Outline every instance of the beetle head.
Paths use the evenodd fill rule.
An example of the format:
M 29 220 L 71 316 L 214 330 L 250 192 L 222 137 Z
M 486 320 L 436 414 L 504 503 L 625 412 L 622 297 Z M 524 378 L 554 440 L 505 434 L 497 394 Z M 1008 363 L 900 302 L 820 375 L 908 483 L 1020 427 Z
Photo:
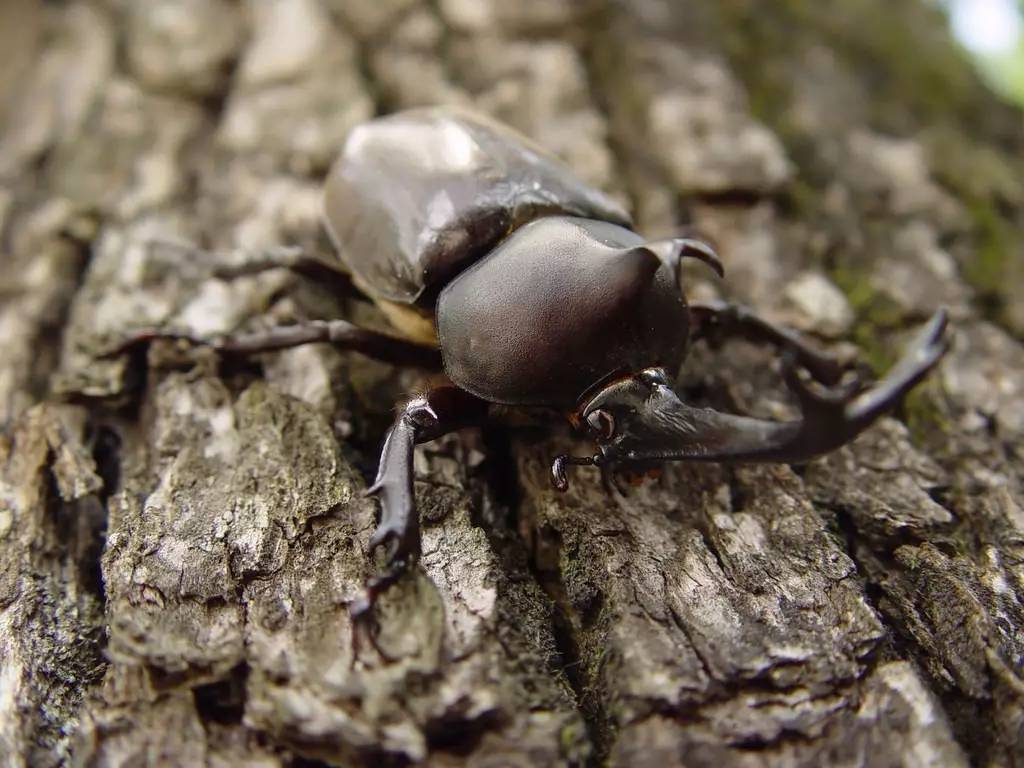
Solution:
M 694 429 L 685 416 L 687 410 L 673 392 L 664 369 L 650 368 L 607 384 L 584 402 L 572 419 L 584 434 L 597 444 L 598 453 L 590 457 L 558 456 L 552 466 L 552 480 L 556 488 L 564 491 L 568 486 L 564 468 L 571 465 L 590 465 L 641 473 L 665 460 L 673 458 L 674 451 Z

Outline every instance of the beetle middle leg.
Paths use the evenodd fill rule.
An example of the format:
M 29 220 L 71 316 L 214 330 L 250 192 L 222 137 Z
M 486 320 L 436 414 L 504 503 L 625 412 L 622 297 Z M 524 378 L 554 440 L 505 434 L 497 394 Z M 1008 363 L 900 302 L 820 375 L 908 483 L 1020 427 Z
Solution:
M 277 269 L 285 269 L 297 275 L 322 283 L 329 284 L 342 294 L 362 297 L 362 293 L 354 285 L 351 276 L 342 265 L 334 260 L 322 258 L 306 253 L 302 248 L 291 246 L 262 249 L 254 254 L 245 255 L 244 258 L 220 258 L 216 261 L 213 272 L 214 276 L 223 279 L 232 279 L 244 276 L 254 275 Z
M 349 273 L 339 261 L 310 254 L 303 248 L 296 246 L 274 246 L 257 250 L 237 249 L 226 251 L 211 251 L 188 242 L 159 237 L 146 240 L 145 246 L 151 250 L 160 249 L 183 255 L 191 262 L 208 264 L 213 277 L 225 280 L 254 275 L 277 269 L 283 269 L 303 277 L 331 286 L 338 294 L 365 298 L 360 290 L 356 288 Z
M 848 367 L 837 359 L 811 346 L 794 330 L 767 321 L 742 305 L 721 301 L 692 303 L 689 308 L 690 318 L 691 340 L 705 339 L 717 341 L 727 337 L 739 337 L 755 342 L 770 343 L 795 357 L 795 361 L 809 372 L 815 380 L 827 385 L 833 385 L 839 382 Z
M 357 352 L 371 358 L 401 366 L 408 366 L 431 370 L 441 370 L 440 350 L 387 334 L 365 329 L 343 320 L 315 320 L 297 324 L 276 327 L 261 331 L 203 339 L 186 333 L 167 330 L 149 330 L 138 332 L 104 353 L 105 358 L 129 352 L 143 344 L 156 340 L 183 340 L 195 345 L 206 346 L 224 354 L 244 356 L 287 349 L 311 343 L 329 343 L 341 349 Z
M 421 555 L 420 527 L 414 494 L 413 454 L 415 445 L 431 441 L 457 430 L 481 424 L 487 416 L 488 403 L 454 386 L 443 386 L 415 398 L 405 405 L 385 438 L 376 479 L 366 494 L 377 496 L 381 504 L 380 522 L 369 542 L 370 550 L 386 547 L 385 570 L 367 581 L 364 595 L 352 604 L 349 611 L 355 621 L 366 621 L 378 596 L 398 579 Z

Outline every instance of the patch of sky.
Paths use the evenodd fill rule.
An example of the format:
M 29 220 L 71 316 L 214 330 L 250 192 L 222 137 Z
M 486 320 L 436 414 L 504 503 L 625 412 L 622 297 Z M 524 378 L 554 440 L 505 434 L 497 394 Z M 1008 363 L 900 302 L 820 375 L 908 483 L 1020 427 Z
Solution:
M 975 59 L 984 76 L 996 91 L 1024 106 L 1024 4 L 1019 0 L 940 0 L 948 13 L 954 35 L 961 44 Z

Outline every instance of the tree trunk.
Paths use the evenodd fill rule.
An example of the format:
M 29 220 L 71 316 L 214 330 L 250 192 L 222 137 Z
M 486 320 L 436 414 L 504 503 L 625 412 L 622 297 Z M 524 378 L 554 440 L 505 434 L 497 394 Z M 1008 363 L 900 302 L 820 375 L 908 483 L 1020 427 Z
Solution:
M 1024 121 L 985 93 L 930 4 L 904 1 L 529 0 L 174 0 L 47 3 L 7 0 L 0 7 L 0 232 L 0 414 L 0 761 L 4 765 L 688 765 L 1024 765 L 1024 301 Z M 901 409 L 848 447 L 806 467 L 669 465 L 660 480 L 623 494 L 606 492 L 595 472 L 578 470 L 564 496 L 547 483 L 549 458 L 570 445 L 567 430 L 494 427 L 427 446 L 416 455 L 425 551 L 420 567 L 380 602 L 378 646 L 354 643 L 346 605 L 362 588 L 376 503 L 361 495 L 393 408 L 418 377 L 319 345 L 241 363 L 162 343 L 145 354 L 106 359 L 101 353 L 131 330 L 158 325 L 209 335 L 308 317 L 348 317 L 383 326 L 372 305 L 277 271 L 225 281 L 211 275 L 211 254 L 289 244 L 329 254 L 318 220 L 320 180 L 350 127 L 376 113 L 432 103 L 471 103 L 522 129 L 631 206 L 652 237 L 692 226 L 716 240 L 728 271 L 724 284 L 694 272 L 690 296 L 731 296 L 840 350 L 854 342 L 877 372 L 890 363 L 907 332 L 941 303 L 952 310 L 954 350 Z M 793 415 L 771 351 L 737 342 L 718 350 L 694 349 L 679 381 L 687 400 L 778 419 Z

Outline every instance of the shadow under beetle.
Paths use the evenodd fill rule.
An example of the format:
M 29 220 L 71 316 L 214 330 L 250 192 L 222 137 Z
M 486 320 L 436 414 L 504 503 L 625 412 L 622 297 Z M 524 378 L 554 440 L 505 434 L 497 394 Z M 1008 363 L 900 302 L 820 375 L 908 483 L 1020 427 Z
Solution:
M 353 129 L 325 184 L 324 220 L 342 263 L 322 261 L 286 250 L 270 255 L 257 268 L 288 267 L 304 273 L 341 272 L 378 304 L 402 336 L 377 333 L 340 320 L 311 322 L 204 342 L 224 352 L 248 355 L 321 341 L 395 364 L 442 370 L 450 382 L 406 403 L 384 440 L 376 481 L 368 491 L 381 499 L 381 520 L 370 541 L 371 550 L 386 546 L 386 568 L 367 582 L 365 595 L 352 608 L 353 616 L 366 616 L 377 596 L 420 556 L 420 529 L 413 491 L 413 446 L 483 422 L 492 404 L 559 411 L 598 448 L 592 456 L 556 456 L 551 469 L 554 487 L 565 490 L 569 464 L 644 471 L 666 460 L 803 462 L 846 443 L 876 420 L 932 369 L 947 349 L 945 312 L 937 311 L 885 379 L 868 389 L 835 360 L 804 344 L 795 332 L 769 324 L 741 307 L 724 303 L 687 304 L 680 285 L 680 264 L 689 257 L 702 260 L 722 276 L 722 266 L 710 245 L 688 237 L 649 242 L 632 230 L 629 215 L 611 199 L 580 181 L 569 170 L 510 129 L 468 112 L 421 108 L 370 121 Z M 802 414 L 795 422 L 772 422 L 688 406 L 674 395 L 668 373 L 678 370 L 692 341 L 733 334 L 776 345 L 783 351 L 786 383 L 798 399 Z M 127 343 L 183 336 L 159 331 L 138 334 Z

